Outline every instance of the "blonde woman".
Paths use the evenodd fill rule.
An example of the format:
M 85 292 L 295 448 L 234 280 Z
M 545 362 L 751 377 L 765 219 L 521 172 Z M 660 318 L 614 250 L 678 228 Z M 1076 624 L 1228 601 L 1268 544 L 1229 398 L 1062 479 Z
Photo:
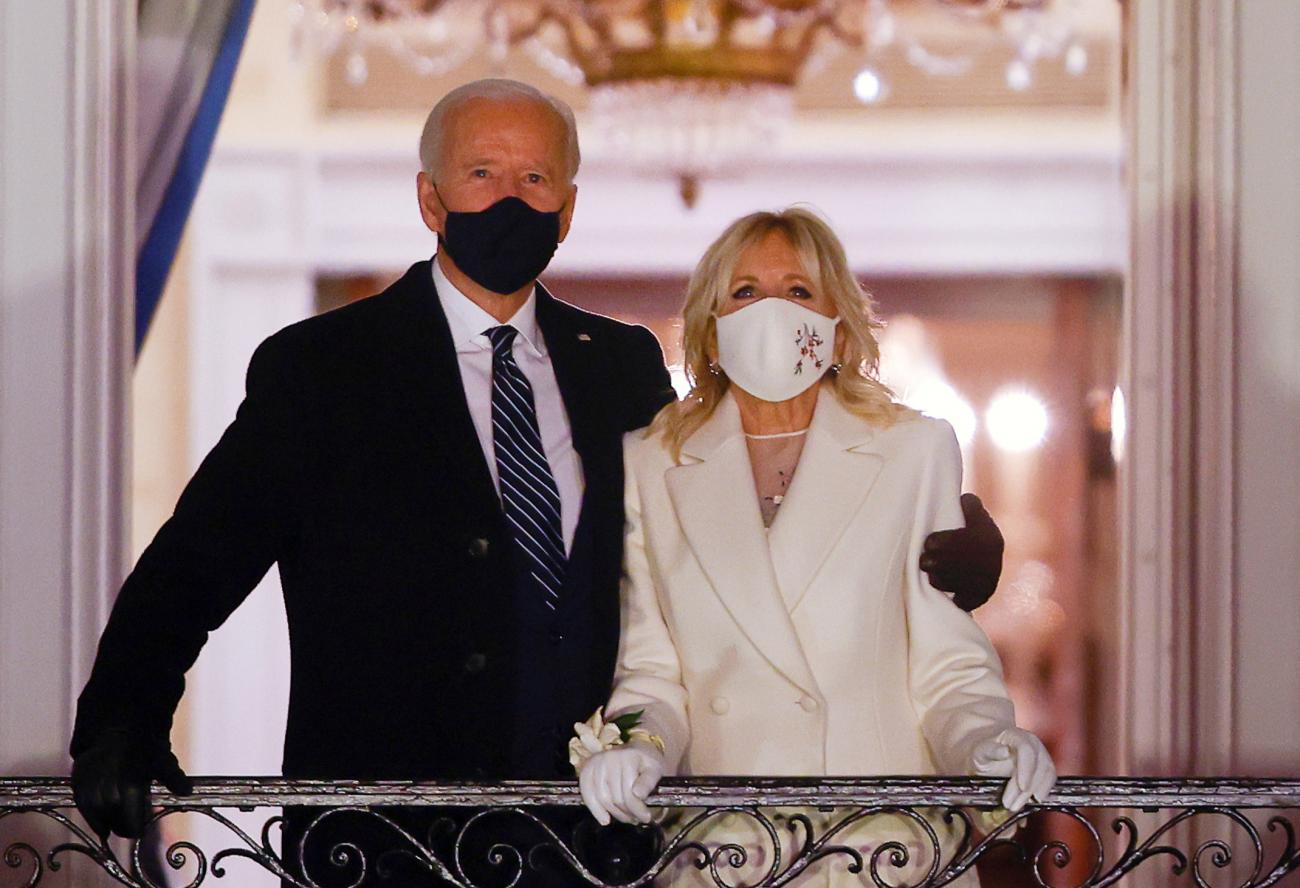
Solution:
M 961 525 L 959 448 L 949 425 L 896 404 L 876 376 L 878 323 L 834 233 L 816 214 L 796 208 L 752 214 L 734 223 L 707 250 L 691 278 L 684 310 L 684 349 L 693 390 L 625 440 L 627 526 L 619 661 L 608 716 L 642 711 L 639 739 L 594 755 L 578 767 L 584 801 L 598 820 L 648 821 L 645 800 L 663 774 L 776 775 L 997 774 L 1008 778 L 1002 801 L 1012 811 L 1048 793 L 1056 778 L 1052 761 L 1038 738 L 1016 727 L 997 656 L 981 629 L 919 570 L 918 561 L 928 533 Z M 914 848 L 912 868 L 929 866 L 921 831 L 898 817 L 865 821 L 849 842 L 868 852 L 890 837 Z M 843 858 L 815 866 L 798 884 L 870 884 L 869 875 L 849 875 Z M 768 861 L 757 833 L 751 837 L 748 879 L 764 870 Z M 742 822 L 718 825 L 708 840 L 736 841 Z M 712 884 L 708 873 L 685 865 L 670 876 Z

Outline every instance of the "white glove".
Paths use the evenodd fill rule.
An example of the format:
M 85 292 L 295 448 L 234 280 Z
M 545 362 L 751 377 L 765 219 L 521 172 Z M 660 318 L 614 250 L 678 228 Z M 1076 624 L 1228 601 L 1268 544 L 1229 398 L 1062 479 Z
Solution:
M 583 801 L 596 820 L 603 826 L 609 824 L 611 817 L 625 823 L 649 823 L 653 814 L 643 801 L 653 792 L 665 772 L 664 756 L 655 744 L 642 740 L 633 740 L 627 744 L 611 748 L 594 755 L 583 764 L 579 772 L 579 785 Z
M 1056 782 L 1056 771 L 1053 761 L 1040 739 L 1028 731 L 1013 727 L 1003 731 L 995 737 L 977 744 L 972 754 L 972 770 L 979 775 L 1009 777 L 1002 796 L 1002 806 L 1013 812 L 1020 811 L 1031 798 L 1044 801 Z

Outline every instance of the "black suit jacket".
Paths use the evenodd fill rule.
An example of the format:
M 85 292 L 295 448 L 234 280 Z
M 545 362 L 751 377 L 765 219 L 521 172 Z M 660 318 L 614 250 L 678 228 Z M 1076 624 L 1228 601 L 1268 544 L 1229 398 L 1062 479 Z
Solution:
M 546 681 L 548 718 L 555 727 L 531 745 L 546 745 L 544 762 L 561 762 L 568 728 L 607 699 L 616 653 L 623 521 L 621 435 L 648 422 L 672 395 L 660 348 L 650 331 L 576 309 L 537 289 L 537 314 L 562 394 L 586 480 L 582 511 L 569 574 L 573 588 L 563 622 L 544 625 L 519 597 L 500 506 L 466 403 L 453 345 L 426 261 L 415 264 L 395 285 L 374 297 L 290 326 L 264 341 L 249 364 L 246 395 L 235 420 L 189 482 L 176 508 L 127 579 L 112 611 L 89 682 L 80 697 L 72 747 L 75 756 L 108 726 L 125 727 L 157 742 L 166 739 L 187 671 L 204 643 L 275 562 L 280 570 L 291 640 L 292 677 L 283 765 L 286 776 L 371 779 L 414 779 L 555 776 L 502 740 L 536 728 L 519 714 L 538 676 Z

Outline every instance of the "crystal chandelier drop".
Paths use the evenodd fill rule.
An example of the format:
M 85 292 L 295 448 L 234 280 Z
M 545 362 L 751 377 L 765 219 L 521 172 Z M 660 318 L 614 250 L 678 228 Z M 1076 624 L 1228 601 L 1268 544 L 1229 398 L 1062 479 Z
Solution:
M 639 169 L 675 175 L 683 202 L 688 208 L 695 204 L 701 179 L 717 177 L 740 167 L 760 155 L 779 138 L 793 115 L 793 90 L 781 84 L 716 81 L 701 78 L 689 80 L 662 78 L 600 84 L 591 91 L 591 111 L 595 129 L 614 154 Z
M 874 50 L 897 44 L 911 65 L 932 76 L 957 76 L 969 70 L 970 59 L 936 53 L 910 32 L 894 7 L 904 2 L 950 13 L 953 19 L 995 29 L 1018 50 L 1006 73 L 1011 89 L 1027 88 L 1036 60 L 1063 56 L 1070 71 L 1087 65 L 1065 16 L 1054 13 L 1080 0 L 290 0 L 301 27 L 324 51 L 347 53 L 346 75 L 354 84 L 366 80 L 366 49 L 380 47 L 406 60 L 416 71 L 431 76 L 446 74 L 479 52 L 502 60 L 509 49 L 519 46 L 552 76 L 588 86 L 592 127 L 616 155 L 641 170 L 677 178 L 685 204 L 693 206 L 701 179 L 732 173 L 774 145 L 792 121 L 796 80 L 822 54 L 836 46 Z M 853 82 L 855 94 L 866 104 L 882 100 L 889 90 L 880 74 L 866 66 Z
M 739 0 L 576 0 L 549 7 L 527 0 L 507 0 L 496 7 L 511 34 L 535 35 L 534 46 L 571 60 L 589 89 L 592 126 L 615 155 L 636 168 L 677 178 L 684 203 L 694 204 L 700 180 L 738 169 L 777 140 L 792 118 L 794 85 L 814 42 L 843 5 L 837 0 Z

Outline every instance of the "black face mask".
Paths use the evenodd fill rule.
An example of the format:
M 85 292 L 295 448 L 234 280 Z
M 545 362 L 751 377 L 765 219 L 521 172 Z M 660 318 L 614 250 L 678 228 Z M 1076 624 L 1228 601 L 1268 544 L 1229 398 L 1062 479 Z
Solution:
M 458 268 L 476 283 L 488 290 L 504 295 L 516 292 L 538 277 L 548 264 L 558 246 L 561 213 L 538 211 L 518 197 L 508 196 L 479 212 L 462 212 L 448 211 L 441 240 L 443 247 Z

